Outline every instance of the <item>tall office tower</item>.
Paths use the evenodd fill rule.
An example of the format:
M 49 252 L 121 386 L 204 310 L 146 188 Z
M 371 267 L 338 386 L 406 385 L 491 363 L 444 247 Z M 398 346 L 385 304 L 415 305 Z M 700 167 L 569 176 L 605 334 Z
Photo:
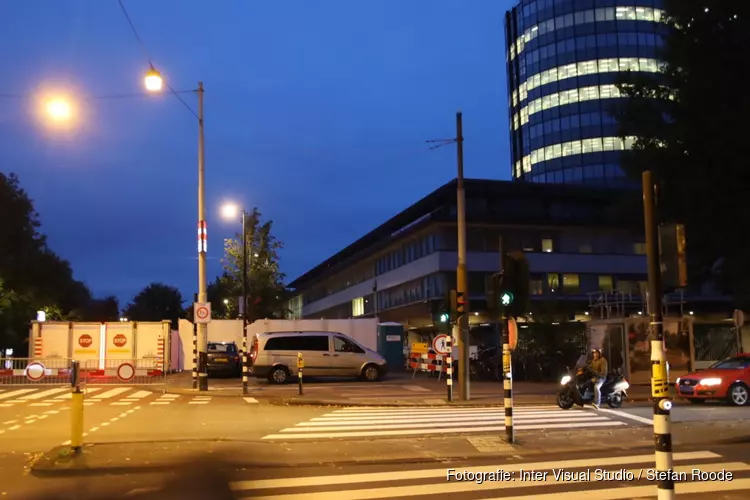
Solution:
M 666 32 L 660 0 L 522 0 L 505 16 L 512 167 L 512 179 L 540 183 L 578 183 L 620 185 L 630 182 L 620 167 L 622 150 L 632 148 L 633 138 L 619 139 L 619 127 L 611 111 L 623 100 L 616 85 L 619 73 L 630 71 L 655 73 L 658 69 L 657 53 Z

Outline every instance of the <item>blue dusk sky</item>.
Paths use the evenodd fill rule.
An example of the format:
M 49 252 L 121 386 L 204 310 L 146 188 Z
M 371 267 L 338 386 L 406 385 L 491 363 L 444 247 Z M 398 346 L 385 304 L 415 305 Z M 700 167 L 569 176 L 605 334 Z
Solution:
M 125 4 L 149 54 L 140 48 L 116 0 L 3 0 L 0 67 L 0 171 L 16 173 L 33 200 L 52 249 L 71 263 L 76 277 L 84 281 L 97 296 L 115 295 L 124 307 L 141 288 L 155 281 L 177 286 L 188 300 L 197 289 L 197 120 L 172 94 L 127 97 L 141 91 L 149 57 L 175 90 L 193 90 L 201 80 L 205 84 L 206 202 L 209 238 L 209 280 L 221 272 L 222 240 L 239 230 L 239 223 L 221 219 L 220 206 L 227 200 L 258 207 L 285 245 L 280 264 L 289 282 L 455 176 L 455 146 L 430 150 L 425 140 L 454 137 L 455 111 L 464 111 L 465 175 L 472 178 L 510 179 L 509 141 L 505 71 L 504 13 L 515 2 L 492 0 L 213 0 L 126 0 Z M 74 96 L 74 121 L 54 128 L 39 117 L 39 98 L 56 94 Z M 193 109 L 198 109 L 195 94 L 181 95 Z

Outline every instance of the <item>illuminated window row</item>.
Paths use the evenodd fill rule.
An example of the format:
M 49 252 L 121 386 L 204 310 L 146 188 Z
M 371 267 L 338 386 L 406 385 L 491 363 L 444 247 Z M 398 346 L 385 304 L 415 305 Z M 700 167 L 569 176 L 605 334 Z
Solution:
M 515 164 L 515 171 L 516 177 L 520 177 L 522 173 L 528 173 L 532 171 L 532 166 L 538 163 L 563 157 L 607 151 L 619 151 L 632 149 L 637 137 L 628 137 L 624 139 L 617 137 L 599 137 L 565 142 L 547 146 L 533 151 Z
M 601 99 L 618 98 L 622 95 L 615 84 L 604 85 L 592 86 L 573 89 L 547 95 L 529 102 L 527 106 L 521 108 L 520 113 L 515 113 L 513 125 L 515 130 L 520 126 L 525 125 L 529 120 L 529 116 L 544 110 L 559 106 L 580 102 Z
M 629 20 L 661 22 L 665 11 L 649 7 L 619 6 L 584 10 L 569 14 L 561 15 L 551 19 L 544 21 L 525 30 L 523 35 L 519 36 L 510 49 L 511 61 L 524 50 L 526 43 L 539 36 L 562 28 L 604 21 L 619 20 Z
M 513 107 L 527 99 L 529 91 L 543 85 L 575 77 L 594 74 L 629 71 L 637 71 L 654 73 L 659 71 L 659 61 L 651 58 L 605 58 L 607 59 L 592 60 L 569 64 L 549 69 L 531 76 L 525 82 L 520 85 L 519 89 L 512 92 L 512 99 Z

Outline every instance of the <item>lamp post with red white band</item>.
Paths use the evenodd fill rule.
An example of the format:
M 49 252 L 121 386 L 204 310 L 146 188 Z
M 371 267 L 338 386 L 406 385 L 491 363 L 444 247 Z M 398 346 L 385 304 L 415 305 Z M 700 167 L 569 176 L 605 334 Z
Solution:
M 198 120 L 198 303 L 207 303 L 207 225 L 205 213 L 205 156 L 204 123 L 204 91 L 203 82 L 198 82 L 198 87 L 193 91 L 197 93 L 198 101 L 198 110 L 196 114 L 183 102 Z M 207 354 L 207 323 L 201 321 L 198 325 L 198 353 L 199 375 L 198 385 L 199 391 L 208 391 Z M 161 75 L 152 65 L 145 78 L 145 87 L 150 92 L 162 92 L 163 80 Z M 167 83 L 167 87 L 172 93 L 176 93 Z

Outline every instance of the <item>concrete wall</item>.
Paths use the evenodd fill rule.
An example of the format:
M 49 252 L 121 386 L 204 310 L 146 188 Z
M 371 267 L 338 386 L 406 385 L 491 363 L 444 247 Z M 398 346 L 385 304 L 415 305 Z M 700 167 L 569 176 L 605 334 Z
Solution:
M 259 320 L 248 325 L 248 338 L 257 333 L 288 331 L 329 331 L 340 332 L 353 338 L 366 347 L 377 351 L 377 319 L 369 318 L 370 319 L 316 320 L 309 319 L 301 320 Z M 208 342 L 235 342 L 240 350 L 242 347 L 243 334 L 241 320 L 212 320 L 208 325 Z M 193 324 L 187 320 L 183 319 L 179 321 L 179 343 L 181 347 L 181 370 L 193 370 L 192 348 L 193 344 Z

